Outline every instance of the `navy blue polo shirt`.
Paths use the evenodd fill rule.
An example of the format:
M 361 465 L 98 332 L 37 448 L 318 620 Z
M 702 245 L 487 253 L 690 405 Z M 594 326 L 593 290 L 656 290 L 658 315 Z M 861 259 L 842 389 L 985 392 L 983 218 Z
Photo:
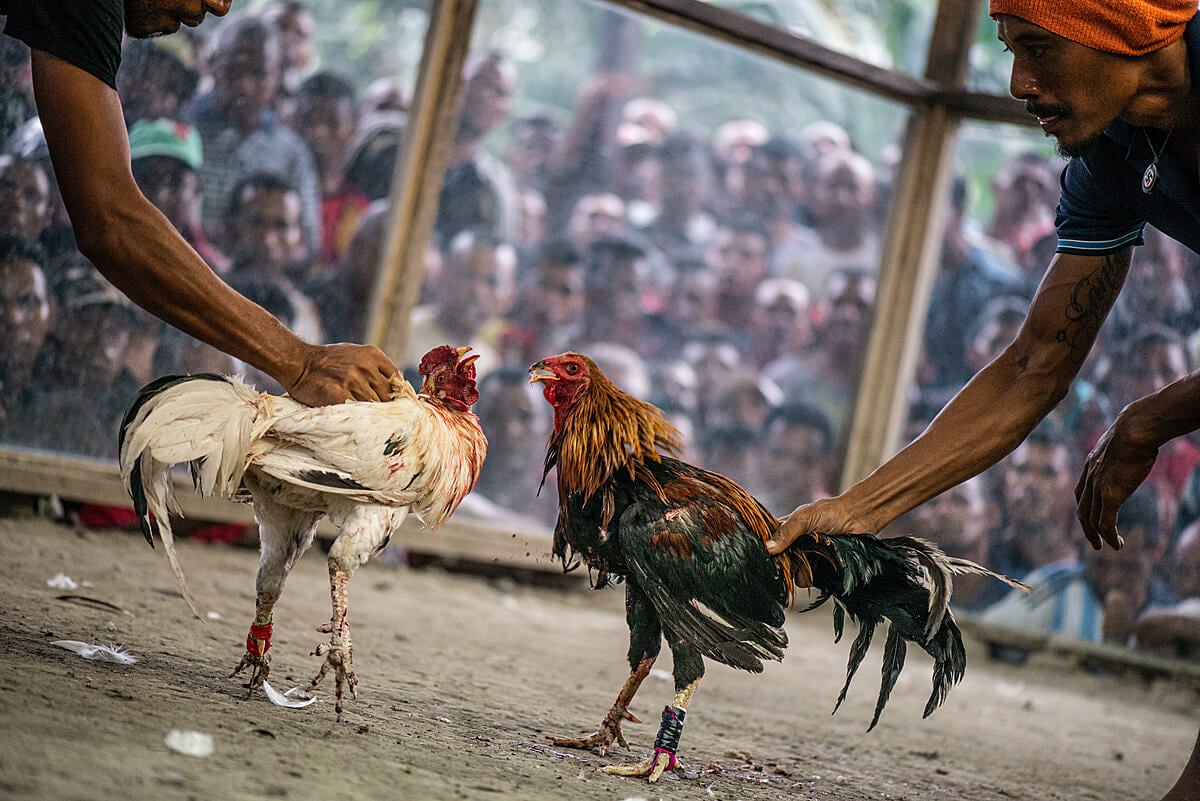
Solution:
M 1104 136 L 1087 155 L 1070 159 L 1061 177 L 1061 193 L 1056 222 L 1058 237 L 1057 253 L 1086 255 L 1102 255 L 1143 243 L 1143 228 L 1148 223 L 1194 251 L 1200 252 L 1200 175 L 1191 172 L 1168 153 L 1163 153 L 1158 163 L 1159 176 L 1153 192 L 1146 195 L 1141 187 L 1143 173 L 1154 158 L 1145 130 L 1118 119 L 1105 132 Z M 1199 14 L 1189 22 L 1184 33 L 1191 75 L 1200 76 L 1200 18 Z M 1155 147 L 1163 146 L 1163 133 L 1150 133 Z

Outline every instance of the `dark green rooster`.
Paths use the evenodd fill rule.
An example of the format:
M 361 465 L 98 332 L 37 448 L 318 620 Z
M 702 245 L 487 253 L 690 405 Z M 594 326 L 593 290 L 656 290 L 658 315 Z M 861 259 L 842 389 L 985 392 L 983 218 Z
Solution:
M 677 764 L 675 755 L 687 707 L 704 673 L 704 657 L 747 671 L 762 672 L 764 659 L 781 660 L 788 641 L 782 626 L 797 589 L 816 590 L 810 610 L 833 598 L 835 635 L 840 640 L 846 613 L 857 622 L 860 631 L 850 650 L 846 682 L 835 706 L 840 704 L 880 622 L 889 620 L 881 688 L 870 728 L 875 726 L 904 664 L 907 641 L 916 643 L 934 658 L 933 690 L 924 711 L 927 717 L 965 673 L 965 653 L 959 630 L 948 608 L 953 573 L 979 572 L 1016 584 L 971 562 L 948 557 L 932 544 L 912 537 L 812 536 L 799 539 L 783 554 L 771 558 L 764 544 L 780 525 L 778 519 L 731 479 L 664 455 L 678 452 L 682 438 L 655 407 L 618 390 L 586 355 L 566 353 L 537 362 L 529 371 L 554 409 L 554 429 L 547 448 L 545 473 L 556 468 L 560 509 L 552 547 L 568 571 L 583 561 L 595 574 L 594 586 L 605 586 L 613 576 L 625 579 L 630 675 L 595 733 L 585 738 L 551 738 L 558 746 L 591 749 L 606 755 L 614 742 L 628 748 L 620 727 L 623 720 L 638 721 L 628 710 L 633 696 L 650 671 L 665 638 L 673 655 L 676 696 L 664 710 L 653 754 L 637 765 L 605 767 L 611 774 L 657 778 Z

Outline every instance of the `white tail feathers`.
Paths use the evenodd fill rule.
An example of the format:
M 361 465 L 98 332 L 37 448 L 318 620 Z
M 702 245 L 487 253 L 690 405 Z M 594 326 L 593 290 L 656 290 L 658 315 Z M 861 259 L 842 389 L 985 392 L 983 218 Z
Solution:
M 142 518 L 145 532 L 156 528 L 183 597 L 195 615 L 202 617 L 189 593 L 174 546 L 169 514 L 179 511 L 170 470 L 174 464 L 191 463 L 196 489 L 203 495 L 231 498 L 239 487 L 251 445 L 272 425 L 276 399 L 259 393 L 237 378 L 196 377 L 180 380 L 160 390 L 145 391 L 135 399 L 133 419 L 127 419 L 119 456 L 122 479 Z

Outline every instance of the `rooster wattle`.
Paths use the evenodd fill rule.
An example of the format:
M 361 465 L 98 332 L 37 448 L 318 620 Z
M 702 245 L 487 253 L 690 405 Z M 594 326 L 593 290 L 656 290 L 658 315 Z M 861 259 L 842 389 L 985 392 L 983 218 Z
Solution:
M 411 510 L 430 528 L 440 527 L 474 485 L 486 453 L 486 439 L 470 407 L 477 401 L 475 356 L 447 345 L 432 350 L 419 362 L 423 383 L 419 394 L 401 376 L 393 379 L 393 397 L 387 402 L 355 402 L 309 408 L 289 398 L 260 393 L 236 378 L 215 375 L 167 376 L 150 383 L 137 394 L 126 413 L 120 433 L 120 469 L 147 540 L 153 546 L 155 532 L 162 541 L 183 597 L 198 616 L 177 558 L 169 516 L 177 510 L 169 468 L 187 462 L 198 493 L 251 502 L 260 527 L 261 555 L 256 582 L 256 613 L 246 641 L 246 651 L 231 676 L 250 668 L 249 689 L 259 687 L 269 674 L 273 611 L 293 564 L 311 545 L 319 519 L 327 515 L 340 530 L 327 555 L 334 615 L 317 630 L 331 635 L 312 652 L 326 658 L 308 688 L 312 690 L 332 668 L 336 678 L 336 714 L 341 718 L 345 688 L 358 697 L 347 614 L 349 580 L 358 567 L 383 548 Z

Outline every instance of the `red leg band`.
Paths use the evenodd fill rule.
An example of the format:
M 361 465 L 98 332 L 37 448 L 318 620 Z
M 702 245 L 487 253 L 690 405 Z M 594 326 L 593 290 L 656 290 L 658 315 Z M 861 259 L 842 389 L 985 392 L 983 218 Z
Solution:
M 247 652 L 259 656 L 264 656 L 271 646 L 271 639 L 273 627 L 271 623 L 263 624 L 252 624 L 246 642 L 246 646 Z

